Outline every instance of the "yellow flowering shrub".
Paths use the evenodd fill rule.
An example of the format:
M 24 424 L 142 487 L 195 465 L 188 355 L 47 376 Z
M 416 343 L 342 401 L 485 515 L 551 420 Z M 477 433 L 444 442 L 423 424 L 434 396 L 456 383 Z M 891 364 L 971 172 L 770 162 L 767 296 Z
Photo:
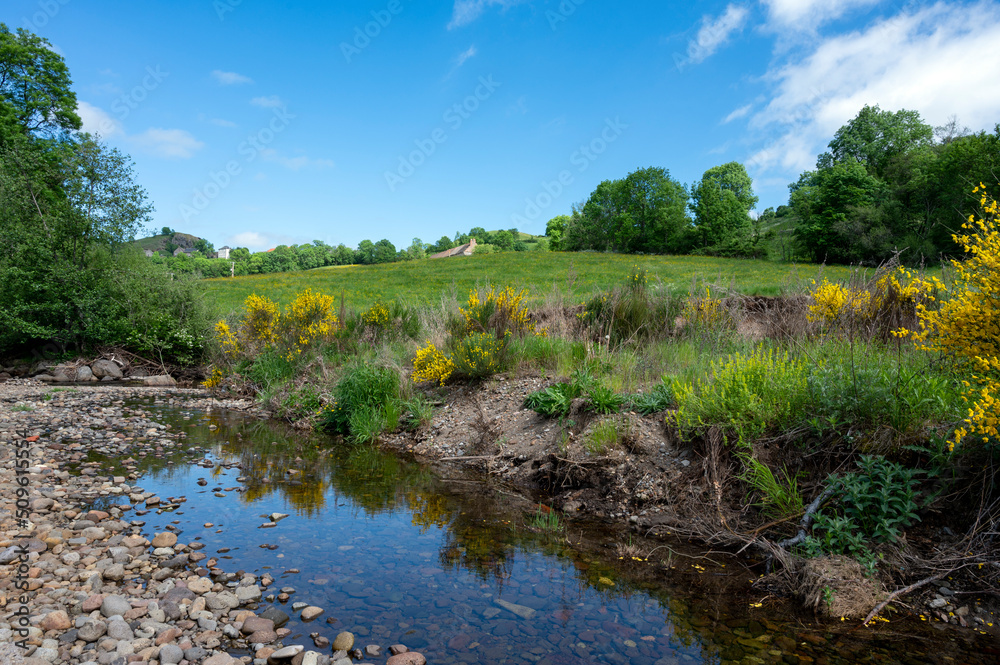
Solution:
M 390 310 L 380 301 L 372 305 L 362 316 L 362 321 L 366 326 L 379 327 L 385 326 L 390 321 Z
M 428 341 L 426 347 L 417 351 L 413 364 L 414 370 L 411 378 L 416 382 L 437 382 L 443 386 L 455 370 L 455 365 L 449 357 Z
M 317 341 L 327 341 L 339 328 L 339 323 L 334 311 L 334 297 L 324 295 L 318 292 L 314 293 L 311 289 L 307 289 L 300 293 L 286 311 L 284 319 L 284 338 L 290 347 L 287 358 L 290 360 Z
M 690 297 L 685 302 L 682 317 L 689 325 L 697 327 L 703 326 L 708 327 L 714 327 L 725 322 L 727 314 L 722 299 L 715 297 L 711 294 L 710 288 L 706 288 L 704 297 Z
M 241 321 L 239 336 L 243 344 L 257 348 L 265 348 L 277 342 L 281 319 L 281 315 L 278 305 L 274 302 L 267 298 L 252 294 L 245 300 L 244 307 L 245 313 Z
M 812 302 L 807 315 L 808 321 L 830 327 L 836 326 L 853 334 L 862 333 L 868 338 L 876 337 L 887 339 L 897 335 L 898 329 L 916 327 L 917 306 L 934 293 L 930 283 L 902 267 L 890 265 L 879 271 L 875 278 L 861 284 L 844 285 L 830 282 L 825 279 L 811 291 Z
M 505 339 L 498 339 L 490 333 L 475 333 L 462 339 L 457 342 L 452 358 L 456 372 L 464 376 L 475 379 L 486 378 L 502 370 L 505 364 L 507 345 Z
M 977 437 L 984 443 L 998 443 L 1000 379 L 1000 213 L 997 202 L 985 196 L 984 185 L 973 190 L 981 195 L 982 214 L 978 219 L 972 215 L 953 238 L 968 256 L 962 261 L 952 260 L 956 278 L 949 287 L 934 279 L 923 280 L 923 288 L 928 292 L 938 292 L 936 308 L 924 303 L 918 304 L 919 330 L 911 335 L 918 347 L 927 351 L 938 352 L 953 359 L 969 373 L 964 397 L 969 406 L 968 415 L 952 442 L 953 447 L 967 437 Z M 906 336 L 908 331 L 896 331 L 901 336 Z
M 225 321 L 220 321 L 215 326 L 215 331 L 217 340 L 224 354 L 228 357 L 234 358 L 238 355 L 240 349 L 238 340 L 236 336 Z
M 536 333 L 535 325 L 531 320 L 526 301 L 529 292 L 526 288 L 519 291 L 509 286 L 502 289 L 495 287 L 473 289 L 470 293 L 466 306 L 460 309 L 464 322 L 464 335 L 489 332 L 499 339 L 511 334 L 518 336 Z

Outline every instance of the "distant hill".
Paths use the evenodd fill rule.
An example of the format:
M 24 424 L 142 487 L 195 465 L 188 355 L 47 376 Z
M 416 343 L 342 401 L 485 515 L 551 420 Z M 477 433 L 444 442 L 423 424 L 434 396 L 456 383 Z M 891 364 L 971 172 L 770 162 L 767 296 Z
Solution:
M 147 238 L 139 239 L 134 242 L 142 249 L 157 252 L 165 251 L 168 244 L 173 243 L 177 248 L 194 249 L 195 245 L 202 238 L 192 235 L 178 232 L 171 235 L 157 235 Z

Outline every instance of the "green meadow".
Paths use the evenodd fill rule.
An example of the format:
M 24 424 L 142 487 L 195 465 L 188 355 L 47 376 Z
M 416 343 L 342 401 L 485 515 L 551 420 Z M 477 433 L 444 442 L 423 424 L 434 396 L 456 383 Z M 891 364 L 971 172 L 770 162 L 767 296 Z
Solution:
M 341 297 L 348 308 L 366 307 L 377 300 L 399 300 L 415 307 L 440 302 L 441 298 L 462 298 L 477 284 L 491 283 L 529 288 L 532 300 L 539 301 L 555 291 L 571 303 L 582 302 L 595 293 L 621 282 L 634 265 L 646 269 L 652 282 L 679 293 L 711 287 L 717 293 L 733 291 L 746 295 L 776 295 L 801 292 L 810 289 L 812 280 L 844 281 L 851 275 L 851 269 L 846 267 L 690 256 L 645 256 L 593 253 L 539 252 L 509 253 L 363 266 L 339 266 L 306 271 L 204 280 L 205 287 L 221 313 L 237 310 L 248 295 L 266 296 L 284 306 L 306 288 Z

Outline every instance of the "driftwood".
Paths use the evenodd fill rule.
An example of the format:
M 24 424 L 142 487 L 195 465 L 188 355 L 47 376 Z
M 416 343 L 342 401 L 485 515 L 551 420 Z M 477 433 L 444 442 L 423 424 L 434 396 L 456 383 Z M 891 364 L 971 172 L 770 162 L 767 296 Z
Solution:
M 778 547 L 787 550 L 795 545 L 800 544 L 806 540 L 808 530 L 811 526 L 815 514 L 834 492 L 833 486 L 826 488 L 806 509 L 805 513 L 800 522 L 798 533 L 793 537 L 785 540 L 778 543 Z
M 867 616 L 863 623 L 866 626 L 890 603 L 900 596 L 910 593 L 922 587 L 941 579 L 954 571 L 945 571 L 923 579 L 893 592 L 884 600 L 877 605 Z

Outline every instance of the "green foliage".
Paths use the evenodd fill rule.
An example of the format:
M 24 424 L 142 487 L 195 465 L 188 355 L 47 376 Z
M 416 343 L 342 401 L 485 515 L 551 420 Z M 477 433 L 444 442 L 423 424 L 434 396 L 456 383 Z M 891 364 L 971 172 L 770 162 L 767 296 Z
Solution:
M 395 369 L 364 362 L 360 362 L 348 367 L 335 388 L 333 401 L 324 408 L 320 416 L 319 428 L 331 433 L 347 436 L 356 441 L 366 443 L 373 442 L 388 426 L 393 418 L 398 423 L 402 409 L 400 399 L 400 376 Z
M 820 513 L 815 516 L 812 535 L 808 536 L 802 544 L 796 548 L 801 555 L 809 558 L 827 555 L 840 555 L 852 557 L 861 564 L 869 576 L 874 574 L 879 560 L 866 537 L 855 529 L 855 525 L 849 519 L 839 516 L 830 516 Z
M 586 250 L 611 251 L 630 253 L 678 253 L 683 250 L 686 242 L 688 192 L 686 188 L 671 177 L 667 169 L 651 167 L 635 171 L 622 180 L 601 182 L 581 209 L 575 210 L 562 239 L 562 248 L 572 251 Z
M 599 414 L 614 414 L 619 412 L 626 401 L 626 398 L 601 385 L 593 385 L 587 389 L 586 396 L 588 409 L 593 412 Z
M 422 395 L 417 394 L 402 403 L 403 415 L 402 420 L 407 429 L 411 431 L 416 431 L 423 427 L 427 426 L 432 422 L 434 414 L 434 407 L 432 402 Z
M 660 383 L 647 392 L 631 396 L 628 400 L 628 404 L 631 409 L 643 415 L 647 415 L 664 412 L 673 408 L 676 406 L 676 399 L 672 386 L 669 386 L 664 383 Z
M 603 295 L 596 296 L 588 302 L 581 318 L 582 322 L 592 331 L 597 339 L 613 347 L 665 338 L 673 333 L 675 321 L 683 309 L 683 300 L 668 290 L 663 289 L 655 291 L 648 286 L 648 276 L 645 270 L 633 268 L 631 274 L 624 280 L 624 284 Z
M 525 400 L 524 407 L 533 410 L 541 415 L 551 418 L 564 417 L 569 415 L 573 400 L 581 396 L 584 389 L 576 382 L 560 383 L 530 394 Z
M 738 456 L 744 464 L 744 470 L 739 476 L 741 480 L 751 486 L 758 494 L 758 506 L 767 514 L 775 519 L 780 519 L 797 516 L 803 513 L 803 501 L 797 485 L 797 477 L 789 474 L 787 468 L 783 468 L 784 481 L 779 480 L 768 466 L 749 453 L 743 453 Z
M 474 333 L 460 339 L 455 340 L 451 358 L 455 366 L 455 374 L 472 379 L 482 379 L 487 378 L 507 368 L 509 361 L 506 338 L 499 339 L 490 333 Z
M 559 532 L 564 528 L 557 513 L 551 509 L 543 511 L 540 505 L 538 510 L 528 523 L 528 527 L 534 529 L 546 532 Z
M 61 55 L 56 52 L 49 41 L 21 28 L 14 34 L 6 24 L 0 23 L 0 103 L 12 110 L 15 121 L 24 131 L 55 135 L 62 132 L 81 129 L 82 122 L 77 113 L 77 99 L 71 88 L 70 74 Z
M 692 207 L 699 250 L 707 253 L 725 256 L 751 256 L 754 252 L 753 229 L 749 215 L 758 200 L 752 189 L 752 180 L 741 163 L 731 162 L 711 169 L 704 173 L 701 181 L 692 187 Z
M 763 434 L 788 429 L 802 420 L 809 404 L 806 364 L 801 360 L 793 358 L 786 352 L 779 352 L 759 347 L 748 353 L 731 355 L 725 360 L 712 362 L 709 376 L 697 380 L 692 384 L 679 384 L 675 387 L 678 403 L 677 411 L 671 416 L 683 434 L 694 434 L 713 426 L 721 427 L 739 442 L 747 445 Z
M 618 417 L 609 417 L 597 422 L 590 430 L 584 438 L 583 443 L 586 450 L 592 455 L 601 455 L 610 450 L 617 449 L 630 434 L 627 423 Z
M 917 111 L 905 110 L 894 112 L 881 110 L 877 104 L 873 107 L 865 105 L 856 117 L 838 130 L 829 145 L 831 152 L 819 158 L 821 163 L 827 160 L 838 163 L 856 163 L 862 165 L 872 176 L 883 177 L 890 164 L 899 156 L 917 148 L 930 145 L 933 134 L 932 128 L 924 123 Z
M 902 530 L 920 519 L 916 512 L 920 507 L 917 498 L 918 470 L 905 468 L 901 464 L 874 456 L 863 456 L 858 462 L 858 471 L 845 474 L 835 481 L 842 515 L 867 537 L 878 542 L 894 542 L 898 540 Z

